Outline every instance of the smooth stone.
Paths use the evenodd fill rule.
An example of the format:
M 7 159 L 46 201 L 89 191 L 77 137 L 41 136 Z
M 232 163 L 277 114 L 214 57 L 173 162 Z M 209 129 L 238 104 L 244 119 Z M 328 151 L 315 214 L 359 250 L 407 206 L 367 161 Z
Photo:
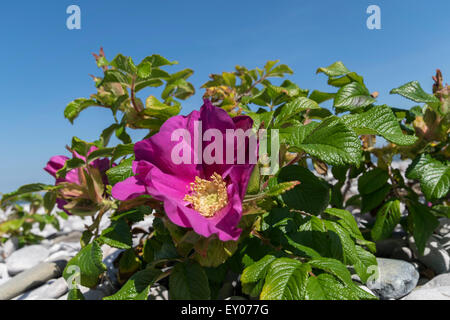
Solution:
M 110 285 L 102 283 L 103 284 L 98 285 L 95 289 L 91 289 L 81 286 L 80 285 L 80 290 L 85 298 L 85 300 L 101 300 L 105 297 L 113 294 L 114 293 Z
M 51 246 L 50 246 L 49 250 L 49 254 L 52 254 L 61 250 L 61 245 L 59 244 L 55 244 Z
M 368 293 L 374 296 L 377 296 L 377 294 L 376 294 L 366 286 L 364 285 L 358 285 L 359 287 Z
M 65 294 L 58 298 L 58 300 L 67 300 L 68 296 L 68 293 Z
M 78 252 L 81 250 L 81 246 L 80 242 L 61 242 L 59 243 L 61 246 L 61 250 L 70 251 L 74 251 Z
M 53 262 L 43 262 L 38 264 L 30 269 L 26 270 L 15 276 L 0 286 L 0 300 L 9 300 L 18 296 L 25 292 L 29 291 L 44 284 L 50 280 L 61 277 L 64 269 L 67 264 L 67 260 L 61 260 Z
M 450 288 L 450 273 L 444 273 L 446 274 L 441 274 L 435 277 L 422 286 L 421 288 L 434 288 L 444 286 L 449 286 Z
M 431 236 L 426 245 L 423 255 L 419 255 L 417 248 L 414 241 L 414 238 L 411 236 L 408 238 L 410 246 L 416 258 L 426 266 L 431 269 L 437 274 L 447 273 L 450 272 L 450 256 L 440 243 L 435 237 Z
M 225 300 L 248 300 L 244 297 L 240 296 L 231 296 L 224 299 Z
M 20 249 L 12 253 L 6 260 L 6 264 L 10 275 L 14 275 L 31 268 L 43 261 L 49 256 L 49 250 L 43 246 L 39 245 L 31 245 Z
M 450 233 L 450 218 L 443 218 L 439 219 L 439 226 L 435 229 L 435 233 L 439 234 L 440 236 L 444 236 Z
M 39 226 L 35 225 L 31 230 L 32 233 L 41 237 L 46 238 L 50 237 L 54 235 L 59 231 L 51 225 L 46 225 L 44 229 L 42 230 L 40 230 Z
M 18 297 L 13 300 L 36 300 L 55 299 L 60 297 L 68 291 L 68 287 L 65 279 L 61 277 L 57 279 L 53 279 L 49 281 L 43 285 L 31 291 L 26 292 Z
M 51 262 L 63 259 L 68 260 L 69 260 L 74 257 L 74 256 L 78 253 L 74 251 L 70 252 L 64 251 L 59 251 L 52 254 L 43 261 L 47 262 Z
M 375 293 L 379 298 L 384 300 L 391 299 L 397 299 L 406 295 L 414 289 L 419 279 L 419 274 L 416 268 L 410 263 L 400 260 L 380 258 L 377 258 L 378 266 L 378 278 L 367 282 L 367 287 Z
M 376 242 L 376 255 L 380 257 L 388 258 L 392 257 L 392 255 L 397 248 L 401 248 L 407 246 L 407 241 L 401 238 L 390 238 L 388 239 L 387 239 Z
M 391 166 L 395 169 L 399 169 L 401 173 L 404 173 L 407 169 L 410 164 L 411 164 L 412 160 L 411 159 L 407 159 L 405 160 L 398 160 L 392 161 Z
M 0 285 L 4 283 L 10 279 L 10 277 L 8 273 L 7 267 L 5 263 L 0 263 Z
M 394 259 L 402 260 L 410 262 L 411 260 L 412 262 L 413 255 L 412 250 L 408 247 L 404 246 L 406 247 L 398 247 L 394 249 L 391 255 L 391 258 Z
M 116 260 L 120 253 L 124 251 L 123 249 L 119 249 L 107 246 L 108 245 L 104 245 L 102 246 L 103 258 L 103 263 L 106 265 L 107 269 L 107 274 L 113 286 L 118 288 L 121 286 L 120 285 L 117 278 L 117 269 L 114 265 L 115 260 Z
M 418 287 L 422 287 L 423 286 L 431 280 L 425 277 L 420 277 L 418 282 L 417 285 L 416 290 Z
M 428 288 L 424 288 L 422 287 L 415 290 L 401 300 L 450 300 L 450 286 L 440 286 L 442 287 Z
M 18 239 L 14 237 L 9 239 L 3 244 L 2 253 L 3 259 L 5 259 L 9 257 L 14 251 L 18 249 L 19 243 Z
M 56 237 L 53 239 L 53 243 L 59 243 L 63 242 L 64 243 L 70 243 L 72 242 L 77 243 L 80 241 L 82 234 L 82 232 L 78 231 L 74 231 L 67 234 Z
M 440 239 L 439 240 L 440 243 L 443 248 L 450 254 L 450 233 L 448 234 L 447 234 Z
M 169 294 L 167 288 L 161 285 L 154 285 L 156 286 L 152 286 L 149 291 L 148 300 L 169 300 Z
M 68 220 L 65 221 L 63 228 L 63 230 L 76 231 L 82 232 L 85 230 L 85 226 L 86 222 L 81 218 L 77 216 L 69 216 Z

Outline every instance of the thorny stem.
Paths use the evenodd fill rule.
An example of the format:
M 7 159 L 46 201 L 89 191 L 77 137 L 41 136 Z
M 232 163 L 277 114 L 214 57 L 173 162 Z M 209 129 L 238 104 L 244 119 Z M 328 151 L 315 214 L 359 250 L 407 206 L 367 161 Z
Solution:
M 290 209 L 290 212 L 294 212 L 299 213 L 306 216 L 313 216 L 313 215 L 304 211 L 295 209 Z
M 277 247 L 272 244 L 269 239 L 267 239 L 264 237 L 259 233 L 255 230 L 253 230 L 252 229 L 251 234 L 261 240 L 264 244 L 269 246 L 278 251 L 280 251 L 282 249 L 281 246 Z
M 247 91 L 242 94 L 238 96 L 237 96 L 236 100 L 239 101 L 245 96 L 247 96 L 251 94 L 252 89 L 253 89 L 258 85 L 263 82 L 266 78 L 266 75 L 263 75 L 260 80 L 255 81 L 252 85 Z
M 95 229 L 96 238 L 99 234 L 99 228 L 100 222 L 103 216 L 106 213 L 107 209 L 105 208 L 101 208 L 99 212 L 93 223 L 87 229 L 91 232 L 93 232 Z
M 135 98 L 135 78 L 133 75 L 131 87 L 130 89 L 131 93 L 131 102 L 133 107 L 138 113 L 142 111 L 138 106 L 136 103 Z
M 392 184 L 393 191 L 394 193 L 397 198 L 402 200 L 403 201 L 405 200 L 403 196 L 399 193 L 398 189 L 402 188 L 398 185 L 398 184 L 396 180 L 394 179 L 391 166 L 388 166 L 388 172 L 390 180 Z

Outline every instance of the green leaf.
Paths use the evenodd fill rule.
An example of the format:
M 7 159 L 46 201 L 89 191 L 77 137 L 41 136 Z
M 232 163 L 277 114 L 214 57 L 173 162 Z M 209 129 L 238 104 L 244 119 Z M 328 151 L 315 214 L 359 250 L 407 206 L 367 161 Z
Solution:
M 302 264 L 300 261 L 288 258 L 278 258 L 270 264 L 262 291 L 260 297 L 261 300 L 302 300 L 305 298 L 306 290 L 306 285 L 309 274 L 308 274 L 311 269 L 308 264 Z
M 321 109 L 311 109 L 308 114 L 308 118 L 322 120 L 328 117 L 333 115 L 329 110 L 324 108 L 319 108 Z
M 16 191 L 6 194 L 4 194 L 0 202 L 0 204 L 2 204 L 8 200 L 15 197 L 19 195 L 47 190 L 54 188 L 54 186 L 40 183 L 32 183 L 34 184 L 30 184 L 19 187 Z
M 105 70 L 104 77 L 97 85 L 97 87 L 101 87 L 109 83 L 119 83 L 123 85 L 129 85 L 131 82 L 131 77 L 124 74 L 120 71 L 116 69 L 110 69 L 106 71 Z
M 350 72 L 341 61 L 338 61 L 334 63 L 327 67 L 322 67 L 317 69 L 316 74 L 321 73 L 323 73 L 330 77 L 336 77 L 345 75 L 349 73 L 351 73 Z
M 5 234 L 10 234 L 15 232 L 19 230 L 23 225 L 25 221 L 25 218 L 21 218 L 19 219 L 14 219 L 5 221 L 0 223 L 0 236 L 2 236 Z
M 367 280 L 370 275 L 368 271 L 369 266 L 376 265 L 376 261 L 375 256 L 366 251 L 359 246 L 355 245 L 348 232 L 341 225 L 331 221 L 324 221 L 325 224 L 328 230 L 334 232 L 339 238 L 339 243 L 336 244 L 337 253 L 336 258 L 341 258 L 344 263 L 353 265 L 357 273 L 360 277 L 363 282 Z
M 243 272 L 240 280 L 242 284 L 242 288 L 243 292 L 253 297 L 258 297 L 264 285 L 265 278 L 270 265 L 277 258 L 272 255 L 266 255 L 265 257 L 249 266 Z
M 333 116 L 326 119 L 316 127 L 302 140 L 295 140 L 295 135 L 291 141 L 293 144 L 291 148 L 295 151 L 303 150 L 308 153 L 331 165 L 356 164 L 356 165 L 360 163 L 362 151 L 361 146 L 361 142 L 356 134 L 343 123 L 339 118 Z
M 400 206 L 400 200 L 392 200 L 385 203 L 381 209 L 377 212 L 375 224 L 371 231 L 371 236 L 374 241 L 378 241 L 389 238 L 392 234 L 395 227 L 400 221 L 401 217 Z
M 129 158 L 124 160 L 117 166 L 113 167 L 107 171 L 106 170 L 106 174 L 108 178 L 109 183 L 113 186 L 117 183 L 123 181 L 128 178 L 134 175 L 133 171 L 132 170 L 132 163 L 134 159 L 134 156 L 133 158 Z
M 293 72 L 291 68 L 284 64 L 282 64 L 275 67 L 269 71 L 270 70 L 266 69 L 267 71 L 267 76 L 272 77 L 284 77 L 286 73 L 287 74 L 293 74 Z M 279 61 L 272 61 L 276 63 Z M 267 65 L 265 66 L 267 67 Z
M 290 145 L 294 148 L 301 145 L 308 135 L 310 135 L 313 130 L 319 126 L 319 122 L 312 122 L 305 125 L 301 125 L 293 127 L 283 128 L 280 131 L 281 135 L 282 135 L 286 132 L 288 135 L 287 141 L 289 145 Z
M 412 229 L 413 236 L 420 255 L 423 255 L 426 243 L 431 235 L 438 226 L 439 222 L 428 207 L 420 203 L 408 201 L 407 206 L 409 212 L 408 219 L 408 228 Z
M 126 57 L 121 54 L 118 54 L 110 63 L 110 65 L 122 71 L 132 75 L 136 74 L 137 70 L 136 66 L 135 65 L 130 57 Z
M 286 192 L 282 196 L 284 202 L 291 208 L 304 211 L 313 214 L 319 214 L 328 206 L 329 200 L 329 187 L 325 182 L 321 180 L 306 168 L 298 166 L 289 166 L 281 169 L 278 176 L 278 183 L 296 180 L 300 181 L 301 183 L 292 189 Z
M 168 65 L 174 65 L 179 63 L 176 61 L 170 61 L 164 57 L 158 54 L 154 54 L 152 55 L 147 57 L 141 62 L 150 62 L 153 68 L 154 67 L 155 68 Z
M 281 110 L 275 119 L 274 124 L 275 128 L 283 123 L 288 122 L 292 118 L 296 116 L 301 112 L 311 109 L 320 109 L 319 105 L 313 100 L 309 99 L 305 97 L 299 97 L 281 106 Z
M 69 103 L 66 107 L 64 111 L 64 117 L 66 118 L 73 124 L 74 121 L 83 110 L 91 106 L 95 106 L 99 104 L 96 101 L 91 99 L 79 98 Z
M 421 190 L 422 190 L 428 200 L 438 199 L 446 196 L 450 189 L 450 166 L 439 161 L 426 154 L 421 154 L 411 163 L 406 172 L 406 177 L 410 179 L 415 179 L 420 181 Z
M 319 259 L 315 259 L 308 262 L 312 267 L 323 270 L 335 276 L 345 284 L 348 289 L 349 289 L 361 299 L 376 299 L 376 297 L 368 293 L 362 289 L 357 286 L 353 281 L 350 273 L 345 265 L 341 262 L 335 259 L 325 258 L 321 258 Z M 376 258 L 374 261 L 376 262 Z
M 152 65 L 150 62 L 144 61 L 145 62 L 141 62 L 137 67 L 137 74 L 139 78 L 148 78 L 151 74 L 152 69 Z
M 138 79 L 135 84 L 135 91 L 136 93 L 143 89 L 147 87 L 158 87 L 162 85 L 163 85 L 163 81 L 162 81 L 159 79 L 149 78 L 151 79 L 146 79 L 142 80 Z
M 217 239 L 208 239 L 207 250 L 205 256 L 197 252 L 193 255 L 193 259 L 197 261 L 201 266 L 206 267 L 216 267 L 225 263 L 233 254 L 237 249 L 237 245 L 238 245 L 236 241 L 228 241 L 224 242 Z
M 318 252 L 310 247 L 307 246 L 302 244 L 295 240 L 295 237 L 288 235 L 285 234 L 284 237 L 285 240 L 287 245 L 292 247 L 294 249 L 293 251 L 297 254 L 301 256 L 306 256 L 312 258 L 320 258 L 321 256 Z
M 374 243 L 369 241 L 365 240 L 361 232 L 353 215 L 349 211 L 341 209 L 332 208 L 328 208 L 324 211 L 328 214 L 340 218 L 338 221 L 350 234 L 353 238 L 358 239 L 361 244 L 367 245 L 369 249 L 374 250 L 375 248 Z
M 343 263 L 336 259 L 328 258 L 320 257 L 322 258 L 317 258 L 309 261 L 308 263 L 314 268 L 320 269 L 325 271 L 334 275 L 338 278 L 344 283 L 349 286 L 353 286 L 354 284 L 349 271 Z
M 67 300 L 85 300 L 85 298 L 81 291 L 77 288 L 71 288 L 68 293 Z
M 89 143 L 74 136 L 72 139 L 72 143 L 71 148 L 72 151 L 75 151 L 82 156 L 86 156 L 91 147 L 94 146 L 94 143 Z
M 123 249 L 127 249 L 131 248 L 132 244 L 132 236 L 130 228 L 126 222 L 122 219 L 116 221 L 113 221 L 108 228 L 104 230 L 98 240 L 102 243 L 104 243 L 112 247 Z
M 105 148 L 108 144 L 112 135 L 114 132 L 119 126 L 119 125 L 115 123 L 110 126 L 104 129 L 101 134 L 100 139 L 100 140 Z
M 255 165 L 254 169 L 252 171 L 252 175 L 251 173 L 250 179 L 248 184 L 246 193 L 249 194 L 253 194 L 251 195 L 257 194 L 260 190 L 260 169 L 258 165 Z
M 433 95 L 427 93 L 423 90 L 418 81 L 411 81 L 397 88 L 391 90 L 389 94 L 398 94 L 410 100 L 421 103 L 439 103 L 439 100 Z
M 67 160 L 64 165 L 63 168 L 59 169 L 56 173 L 56 177 L 61 178 L 65 178 L 66 174 L 70 171 L 74 169 L 79 168 L 85 165 L 86 164 L 84 160 L 79 158 L 73 158 Z
M 50 214 L 54 208 L 56 203 L 56 193 L 50 191 L 45 194 L 43 198 L 43 205 L 45 209 L 47 214 Z
M 152 208 L 148 206 L 142 205 L 123 212 L 116 211 L 110 218 L 113 221 L 117 221 L 121 219 L 124 219 L 131 222 L 138 222 L 144 220 L 145 215 L 149 215 L 152 214 L 153 210 Z
M 131 138 L 127 132 L 126 133 L 126 129 L 125 125 L 120 125 L 122 126 L 117 127 L 115 131 L 115 136 L 125 144 L 131 144 L 132 142 Z
M 160 102 L 157 98 L 153 96 L 149 96 L 146 101 L 146 107 L 143 111 L 145 115 L 158 118 L 164 119 L 164 120 L 176 115 L 180 112 L 181 107 L 179 106 L 170 106 Z
M 335 93 L 331 93 L 323 92 L 316 90 L 314 90 L 308 98 L 318 103 L 319 104 L 323 102 L 327 101 L 334 98 L 335 97 Z
M 357 259 L 352 262 L 355 270 L 358 275 L 363 283 L 366 283 L 369 279 L 371 275 L 372 266 L 376 266 L 377 265 L 377 261 L 375 256 L 371 253 L 361 247 L 361 246 L 357 245 L 355 247 L 356 249 Z
M 134 274 L 125 284 L 118 292 L 113 295 L 103 298 L 103 300 L 147 300 L 150 288 L 162 273 L 160 270 L 152 268 L 148 268 Z
M 389 178 L 388 172 L 379 168 L 374 168 L 373 170 L 365 172 L 364 174 L 359 177 L 358 182 L 358 191 L 362 194 L 369 194 L 379 189 L 384 186 L 387 182 Z
M 351 72 L 339 78 L 330 77 L 328 80 L 328 84 L 337 87 L 342 87 L 350 83 L 355 82 L 360 83 L 358 84 L 364 85 L 363 77 L 354 72 Z
M 355 114 L 343 115 L 342 120 L 358 134 L 361 135 L 370 134 L 382 136 L 389 141 L 398 145 L 412 145 L 417 139 L 417 137 L 413 135 L 407 135 L 403 134 L 399 123 L 391 108 L 385 105 L 380 106 L 375 106 L 371 108 L 366 112 Z
M 326 273 L 322 273 L 316 277 L 310 277 L 307 282 L 306 291 L 306 298 L 309 300 L 358 300 L 359 296 L 349 288 L 345 286 L 331 275 Z
M 450 218 L 450 207 L 442 204 L 443 205 L 436 205 L 432 207 L 433 213 L 434 211 L 436 215 L 444 217 Z
M 100 276 L 103 272 L 107 270 L 106 266 L 102 263 L 102 251 L 100 245 L 95 241 L 82 248 L 78 254 L 69 261 L 65 269 L 64 268 L 63 276 L 66 280 L 66 281 L 70 279 L 75 269 L 79 267 L 80 273 L 80 281 L 81 285 L 91 288 L 94 288 L 97 284 Z
M 130 143 L 131 144 L 120 144 L 115 147 L 112 153 L 111 163 L 112 162 L 113 162 L 119 158 L 127 155 L 134 154 L 134 144 Z
M 88 163 L 90 163 L 95 160 L 101 158 L 106 157 L 110 157 L 115 149 L 116 148 L 100 148 L 90 153 L 87 158 Z
M 287 181 L 289 182 L 278 183 L 268 187 L 269 188 L 265 190 L 264 195 L 264 196 L 275 197 L 283 194 L 288 191 L 293 189 L 296 186 L 300 184 L 300 182 L 298 181 Z
M 335 97 L 334 102 L 334 106 L 338 112 L 346 111 L 350 111 L 364 107 L 370 105 L 376 101 L 370 94 L 366 87 L 361 84 L 357 82 L 352 82 L 339 89 Z
M 211 295 L 207 276 L 204 270 L 201 266 L 193 262 L 188 261 L 176 264 L 169 278 L 169 290 L 170 298 L 174 300 L 209 300 Z
M 387 183 L 382 186 L 382 187 L 371 193 L 362 195 L 361 208 L 361 213 L 369 212 L 370 211 L 376 208 L 385 200 L 388 195 L 390 191 L 392 186 L 388 183 Z

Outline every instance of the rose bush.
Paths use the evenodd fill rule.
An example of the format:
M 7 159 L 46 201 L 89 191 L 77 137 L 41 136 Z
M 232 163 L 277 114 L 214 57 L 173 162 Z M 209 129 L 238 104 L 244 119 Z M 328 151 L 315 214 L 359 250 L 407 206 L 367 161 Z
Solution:
M 270 60 L 263 68 L 249 69 L 237 65 L 235 71 L 212 75 L 204 85 L 204 105 L 186 116 L 179 115 L 182 101 L 196 93 L 194 87 L 188 80 L 194 71 L 187 68 L 170 74 L 166 69 L 176 63 L 157 55 L 149 56 L 136 65 L 131 58 L 119 55 L 109 62 L 102 51 L 95 58 L 104 75 L 94 78 L 96 92 L 88 98 L 79 98 L 68 104 L 63 115 L 72 123 L 87 107 L 102 107 L 111 111 L 114 122 L 102 131 L 98 140 L 87 142 L 74 137 L 70 149 L 74 158 L 53 157 L 45 169 L 57 179 L 55 185 L 31 184 L 3 196 L 0 204 L 2 208 L 13 208 L 14 215 L 0 225 L 0 234 L 5 240 L 11 235 L 24 234 L 23 242 L 39 241 L 31 236 L 25 223 L 35 223 L 28 218 L 36 215 L 36 208 L 43 205 L 47 217 L 52 217 L 55 204 L 67 213 L 92 217 L 81 239 L 82 249 L 68 264 L 63 277 L 72 281 L 71 265 L 80 267 L 80 284 L 94 289 L 102 281 L 106 268 L 101 259 L 104 244 L 124 250 L 118 259 L 118 292 L 104 299 L 147 299 L 150 287 L 156 283 L 168 285 L 170 299 L 222 299 L 222 289 L 230 277 L 240 278 L 234 294 L 263 299 L 376 299 L 353 282 L 350 270 L 358 275 L 362 283 L 369 281 L 377 264 L 375 242 L 388 238 L 398 225 L 414 237 L 419 253 L 423 253 L 427 240 L 438 224 L 437 217 L 449 217 L 448 194 L 450 186 L 449 151 L 449 86 L 444 86 L 441 71 L 436 72 L 432 93 L 427 93 L 418 82 L 409 82 L 391 91 L 419 104 L 408 111 L 378 103 L 379 92 L 370 92 L 360 75 L 349 70 L 340 61 L 316 71 L 328 77 L 328 84 L 336 89 L 331 92 L 304 89 L 289 80 L 273 81 L 293 73 L 288 66 Z M 227 132 L 243 131 L 267 133 L 267 144 L 260 139 L 256 145 L 249 138 L 227 140 Z M 358 225 L 350 210 L 355 210 L 375 216 L 374 224 Z M 151 94 L 144 103 L 139 97 L 143 88 L 162 87 L 160 99 Z M 405 175 L 392 164 L 396 159 L 412 159 Z M 149 132 L 143 140 L 134 143 L 128 133 L 129 129 Z M 84 299 L 75 281 L 68 299 Z M 149 217 L 154 220 L 147 231 L 134 225 Z M 28 213 L 19 205 L 25 198 L 34 199 Z M 358 194 L 349 196 L 350 184 L 357 179 Z M 101 219 L 110 219 L 110 226 L 102 231 L 99 227 Z M 107 147 L 114 133 L 120 144 Z M 200 135 L 200 147 L 195 145 L 197 128 Z M 245 150 L 244 157 L 237 156 L 239 150 Z M 256 164 L 250 160 L 258 155 Z M 384 142 L 376 144 L 376 137 Z

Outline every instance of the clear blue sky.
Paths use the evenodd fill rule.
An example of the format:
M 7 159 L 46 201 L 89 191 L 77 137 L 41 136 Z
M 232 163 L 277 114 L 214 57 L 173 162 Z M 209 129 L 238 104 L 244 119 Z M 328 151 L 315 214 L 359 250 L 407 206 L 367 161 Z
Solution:
M 251 67 L 262 66 L 268 59 L 279 59 L 290 66 L 296 73 L 289 78 L 304 88 L 328 90 L 324 75 L 315 75 L 315 68 L 328 65 L 337 60 L 342 60 L 348 68 L 363 75 L 370 90 L 380 92 L 379 101 L 403 108 L 412 106 L 407 101 L 388 94 L 389 90 L 411 80 L 419 80 L 428 92 L 432 83 L 431 77 L 437 67 L 441 68 L 445 76 L 450 77 L 450 45 L 448 36 L 450 32 L 450 1 L 400 0 L 379 1 L 349 0 L 344 1 L 326 0 L 287 0 L 169 1 L 64 0 L 48 1 L 4 1 L 0 8 L 0 61 L 1 65 L 0 132 L 0 192 L 8 192 L 23 184 L 34 182 L 52 183 L 52 179 L 42 170 L 50 156 L 65 153 L 64 147 L 74 135 L 86 140 L 95 140 L 102 129 L 112 122 L 109 111 L 93 109 L 84 112 L 73 125 L 63 118 L 63 111 L 68 102 L 78 97 L 86 97 L 95 91 L 89 74 L 99 74 L 91 55 L 103 46 L 109 58 L 120 52 L 137 60 L 156 52 L 181 63 L 173 69 L 189 67 L 195 70 L 192 81 L 197 88 L 206 81 L 209 74 L 233 69 L 236 64 Z M 69 31 L 66 27 L 66 8 L 72 4 L 80 5 L 82 12 L 82 29 Z M 366 25 L 366 9 L 371 3 L 381 7 L 382 30 L 367 30 Z M 203 90 L 198 90 L 197 94 L 183 104 L 183 114 L 200 107 Z

